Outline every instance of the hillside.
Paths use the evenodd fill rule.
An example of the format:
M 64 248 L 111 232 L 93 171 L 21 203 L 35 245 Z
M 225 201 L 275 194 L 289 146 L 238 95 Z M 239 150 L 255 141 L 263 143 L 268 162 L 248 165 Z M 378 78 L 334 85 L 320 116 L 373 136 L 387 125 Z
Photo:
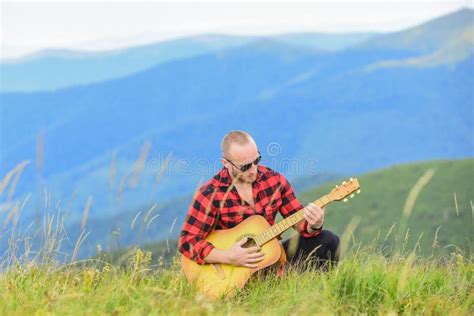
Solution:
M 418 254 L 427 256 L 432 254 L 443 256 L 455 251 L 457 247 L 469 256 L 471 252 L 470 244 L 473 234 L 472 213 L 474 209 L 474 188 L 472 181 L 474 174 L 474 159 L 467 160 L 435 161 L 398 165 L 357 176 L 362 187 L 361 194 L 345 203 L 335 202 L 326 207 L 325 228 L 333 231 L 341 236 L 351 221 L 361 219 L 354 233 L 356 243 L 361 242 L 366 245 L 376 245 L 388 254 L 405 243 L 405 249 L 414 249 L 420 235 Z M 118 214 L 113 221 L 121 228 L 121 255 L 126 255 L 128 246 L 141 245 L 145 249 L 153 252 L 155 256 L 164 255 L 168 259 L 176 253 L 176 249 L 168 245 L 175 245 L 191 196 L 168 205 L 165 205 L 155 212 L 161 214 L 159 219 L 148 229 L 143 228 L 148 224 L 143 222 L 144 215 L 139 216 L 133 231 L 129 227 L 136 213 Z M 402 215 L 404 207 L 410 191 L 420 177 L 430 169 L 434 170 L 434 175 L 420 193 L 410 216 L 405 219 Z M 304 205 L 327 193 L 342 180 L 332 181 L 302 193 L 297 192 L 297 196 Z M 105 225 L 93 222 L 89 225 L 91 232 L 91 240 L 105 240 L 110 233 L 99 230 Z M 87 240 L 84 247 L 89 247 L 89 253 L 94 253 L 96 244 Z M 111 257 L 117 262 L 120 256 L 113 250 Z M 295 233 L 292 229 L 284 233 L 285 239 Z M 409 229 L 407 243 L 404 242 L 405 229 Z M 179 206 L 179 214 L 173 213 L 173 206 Z M 113 244 L 104 249 L 111 250 L 117 249 Z M 75 236 L 78 225 L 71 229 Z M 401 223 L 405 228 L 402 233 L 399 229 Z M 437 232 L 436 247 L 432 248 Z M 168 241 L 157 242 L 164 239 Z
M 418 239 L 423 255 L 435 253 L 449 254 L 459 247 L 468 253 L 472 250 L 470 244 L 473 236 L 474 188 L 472 181 L 474 177 L 474 159 L 455 161 L 436 161 L 412 164 L 399 165 L 358 176 L 362 188 L 361 193 L 347 203 L 333 203 L 326 208 L 326 220 L 325 227 L 339 234 L 343 233 L 349 223 L 356 217 L 361 220 L 354 233 L 355 240 L 367 243 L 373 241 L 378 235 L 378 244 L 389 247 L 393 246 L 394 238 L 398 238 L 398 243 L 402 244 L 405 237 L 405 230 L 398 236 L 400 224 L 403 220 L 402 212 L 410 191 L 420 177 L 430 169 L 434 170 L 434 175 L 420 193 L 410 216 L 406 218 L 406 226 L 409 230 L 407 248 L 413 249 Z M 306 203 L 329 191 L 336 184 L 332 182 L 300 195 L 300 199 Z M 390 236 L 384 240 L 393 224 L 396 224 Z M 438 228 L 436 248 L 432 248 L 435 239 L 435 235 Z

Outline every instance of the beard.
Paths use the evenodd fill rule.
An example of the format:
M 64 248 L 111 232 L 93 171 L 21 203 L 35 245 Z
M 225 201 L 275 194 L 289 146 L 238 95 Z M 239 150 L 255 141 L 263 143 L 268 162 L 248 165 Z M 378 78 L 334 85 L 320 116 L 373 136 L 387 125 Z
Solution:
M 232 177 L 232 179 L 235 179 L 236 183 L 241 184 L 251 184 L 256 180 L 257 176 L 257 174 L 255 173 L 245 172 L 243 173 L 238 171 L 233 168 L 232 167 L 229 171 Z

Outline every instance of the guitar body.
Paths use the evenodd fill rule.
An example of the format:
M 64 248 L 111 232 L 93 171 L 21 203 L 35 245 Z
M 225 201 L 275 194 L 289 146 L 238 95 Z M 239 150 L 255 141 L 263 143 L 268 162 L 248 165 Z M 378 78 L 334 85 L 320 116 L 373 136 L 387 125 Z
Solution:
M 199 291 L 208 297 L 214 299 L 220 296 L 231 296 L 238 289 L 243 288 L 246 283 L 253 273 L 270 266 L 277 262 L 282 254 L 282 249 L 278 240 L 275 238 L 261 246 L 261 251 L 265 254 L 263 260 L 258 263 L 258 267 L 254 269 L 243 267 L 238 267 L 225 264 L 206 264 L 200 265 L 184 256 L 181 256 L 181 261 L 185 275 L 190 282 L 194 282 L 197 286 Z M 250 238 L 242 247 L 252 247 L 256 245 L 252 238 L 270 227 L 270 225 L 265 218 L 259 215 L 255 215 L 246 219 L 236 226 L 230 229 L 224 230 L 213 230 L 205 239 L 211 243 L 217 248 L 223 250 L 229 249 L 238 241 L 246 237 Z
M 246 219 L 236 226 L 227 230 L 213 230 L 205 239 L 219 249 L 226 250 L 232 247 L 238 241 L 248 237 L 248 239 L 242 247 L 247 248 L 259 244 L 264 255 L 263 260 L 257 263 L 258 267 L 254 269 L 250 269 L 245 267 L 239 267 L 223 264 L 206 264 L 200 265 L 184 256 L 181 256 L 181 261 L 185 275 L 189 281 L 195 283 L 199 291 L 203 294 L 212 299 L 222 296 L 228 297 L 232 295 L 239 289 L 243 288 L 246 283 L 253 273 L 270 266 L 276 263 L 285 253 L 276 237 L 286 230 L 300 222 L 304 219 L 304 210 L 302 209 L 271 226 L 265 218 L 259 215 L 255 215 Z M 355 192 L 360 193 L 360 186 L 357 179 L 350 178 L 349 181 L 343 181 L 341 186 L 337 186 L 332 189 L 330 193 L 313 202 L 318 206 L 323 207 L 333 201 L 347 201 L 348 196 L 353 197 Z

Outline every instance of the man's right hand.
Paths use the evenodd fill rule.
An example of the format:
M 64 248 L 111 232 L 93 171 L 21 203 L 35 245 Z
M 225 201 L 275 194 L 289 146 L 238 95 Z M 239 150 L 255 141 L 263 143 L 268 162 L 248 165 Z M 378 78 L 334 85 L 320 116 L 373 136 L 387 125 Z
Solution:
M 242 245 L 244 245 L 248 238 L 244 238 L 236 243 L 229 249 L 225 251 L 225 256 L 227 259 L 226 263 L 231 265 L 238 266 L 242 266 L 253 269 L 258 267 L 257 263 L 263 259 L 264 253 L 259 251 L 262 249 L 258 246 L 247 248 L 243 248 Z

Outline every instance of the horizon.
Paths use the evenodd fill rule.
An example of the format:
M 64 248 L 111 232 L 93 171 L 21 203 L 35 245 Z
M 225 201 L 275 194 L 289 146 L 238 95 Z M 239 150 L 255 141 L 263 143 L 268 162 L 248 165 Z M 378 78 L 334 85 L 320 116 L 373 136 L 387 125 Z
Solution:
M 274 4 L 270 7 L 268 2 L 250 3 L 246 2 L 204 3 L 177 3 L 151 2 L 136 4 L 129 2 L 113 3 L 114 12 L 108 16 L 109 22 L 106 26 L 102 25 L 105 12 L 111 12 L 110 2 L 97 3 L 68 1 L 69 3 L 36 3 L 26 5 L 22 3 L 2 3 L 2 49 L 0 55 L 0 61 L 5 62 L 26 58 L 47 51 L 66 51 L 88 53 L 109 52 L 128 48 L 190 37 L 215 35 L 230 36 L 248 36 L 253 37 L 300 33 L 345 34 L 364 33 L 389 33 L 411 28 L 436 18 L 464 9 L 474 9 L 474 4 L 467 1 L 419 1 L 415 3 L 408 3 L 404 1 L 391 1 L 386 3 L 347 1 L 343 2 L 345 10 L 341 10 L 341 3 L 299 3 L 295 4 L 288 2 Z M 122 19 L 137 15 L 133 22 L 123 26 Z M 91 20 L 85 26 L 82 19 L 87 11 Z M 176 18 L 189 18 L 185 24 L 176 23 Z M 162 21 L 156 14 L 162 15 Z

